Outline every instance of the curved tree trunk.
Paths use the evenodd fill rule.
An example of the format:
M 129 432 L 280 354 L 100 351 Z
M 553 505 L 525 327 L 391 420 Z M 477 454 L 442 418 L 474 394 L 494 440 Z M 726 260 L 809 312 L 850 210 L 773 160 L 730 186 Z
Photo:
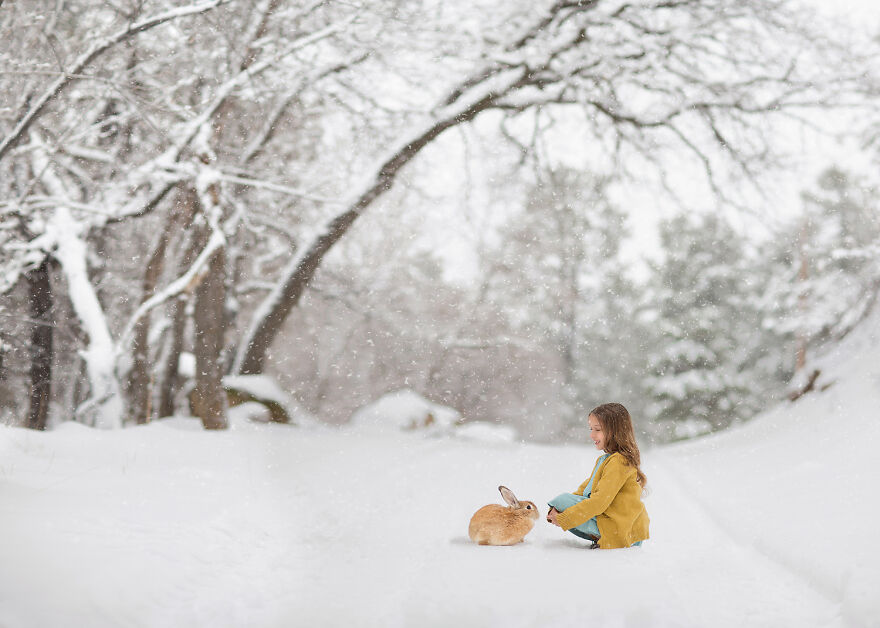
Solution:
M 87 345 L 79 353 L 85 363 L 88 375 L 90 398 L 76 409 L 77 417 L 84 422 L 102 429 L 122 427 L 122 416 L 125 410 L 119 381 L 114 366 L 115 345 L 111 335 L 106 315 L 88 273 L 87 248 L 81 234 L 83 226 L 74 219 L 67 207 L 58 207 L 53 218 L 53 231 L 62 236 L 56 238 L 54 257 L 58 262 L 67 282 L 68 296 L 74 311 L 88 337 Z
M 517 86 L 525 78 L 521 73 L 511 78 L 511 83 L 504 89 L 488 93 L 469 105 L 458 108 L 437 119 L 422 132 L 414 134 L 411 140 L 407 141 L 382 164 L 373 180 L 348 208 L 330 222 L 324 231 L 289 265 L 276 289 L 266 299 L 255 315 L 254 322 L 242 342 L 233 370 L 241 374 L 262 374 L 268 351 L 287 317 L 298 302 L 328 252 L 341 239 L 356 220 L 373 202 L 390 189 L 399 171 L 417 156 L 421 150 L 447 129 L 472 120 L 477 114 L 491 107 L 496 99 Z

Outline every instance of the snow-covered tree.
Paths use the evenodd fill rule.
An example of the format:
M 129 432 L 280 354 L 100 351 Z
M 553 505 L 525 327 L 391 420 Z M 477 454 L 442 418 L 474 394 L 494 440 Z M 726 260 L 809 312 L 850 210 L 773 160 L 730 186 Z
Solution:
M 513 333 L 553 357 L 555 365 L 552 371 L 559 404 L 556 410 L 563 425 L 575 426 L 583 422 L 585 413 L 603 400 L 630 398 L 629 383 L 637 378 L 641 369 L 631 361 L 635 334 L 633 287 L 620 256 L 621 241 L 627 236 L 624 212 L 609 200 L 606 189 L 608 180 L 562 166 L 543 173 L 527 190 L 523 211 L 513 214 L 502 229 L 492 276 L 490 298 L 504 309 Z
M 652 400 L 651 415 L 665 430 L 660 436 L 667 439 L 688 437 L 704 431 L 717 430 L 750 416 L 769 402 L 772 392 L 781 383 L 768 376 L 764 356 L 775 351 L 777 362 L 784 359 L 780 342 L 764 325 L 763 297 L 766 281 L 765 268 L 754 258 L 746 241 L 718 214 L 697 217 L 681 215 L 664 222 L 661 227 L 663 261 L 654 265 L 645 301 L 653 311 L 651 317 L 656 338 L 649 359 L 651 374 L 647 381 Z
M 4 16 L 3 31 L 21 40 L 30 57 L 12 58 L 14 91 L 19 101 L 3 111 L 8 122 L 0 147 L 6 201 L 2 208 L 4 238 L 3 293 L 13 288 L 21 277 L 50 257 L 59 263 L 69 295 L 85 332 L 83 356 L 87 363 L 93 397 L 79 411 L 84 421 L 110 426 L 121 422 L 123 388 L 129 395 L 129 412 L 133 420 L 148 420 L 150 364 L 157 356 L 143 346 L 152 337 L 150 319 L 166 301 L 195 291 L 206 278 L 203 268 L 241 231 L 254 233 L 266 219 L 257 212 L 243 212 L 247 190 L 271 189 L 277 194 L 299 198 L 309 195 L 278 178 L 269 183 L 247 174 L 258 164 L 282 125 L 278 119 L 296 110 L 298 100 L 312 82 L 357 61 L 350 56 L 327 53 L 320 64 L 297 56 L 320 47 L 353 21 L 343 10 L 319 6 L 325 3 L 230 3 L 213 0 L 175 7 L 175 3 L 137 3 L 128 9 L 87 1 L 16 10 Z M 175 265 L 187 255 L 167 263 L 164 256 L 175 227 L 174 210 L 165 203 L 174 187 L 195 189 L 200 195 L 191 225 L 211 224 L 212 236 L 201 239 L 205 247 L 189 256 L 192 266 Z M 123 266 L 108 258 L 107 237 L 138 231 L 127 224 L 156 225 L 160 236 L 147 252 L 135 244 L 122 253 Z M 140 293 L 118 281 L 141 255 L 150 259 Z M 279 93 L 255 91 L 260 78 L 288 86 Z M 203 373 L 222 361 L 222 341 L 218 352 L 203 356 Z M 102 282 L 112 276 L 123 293 L 118 301 Z M 191 32 L 169 28 L 174 22 L 198 20 Z M 42 64 L 62 64 L 64 73 L 34 71 Z M 241 142 L 256 121 L 266 124 L 257 135 Z M 45 45 L 39 32 L 47 32 L 63 46 Z M 225 330 L 225 320 L 214 320 L 206 329 Z M 214 22 L 210 12 L 221 7 L 225 17 Z M 44 11 L 49 20 L 33 20 L 33 11 Z M 101 83 L 101 71 L 118 78 Z M 166 37 L 137 37 L 158 30 Z M 348 40 L 339 42 L 339 50 L 352 50 Z M 123 386 L 132 368 L 130 385 Z
M 235 369 L 245 373 L 262 372 L 267 354 L 283 322 L 297 304 L 325 256 L 367 209 L 388 191 L 404 167 L 447 130 L 473 120 L 485 112 L 495 111 L 514 116 L 565 108 L 577 110 L 596 147 L 621 163 L 638 163 L 666 175 L 665 156 L 685 152 L 703 167 L 708 185 L 720 193 L 722 172 L 737 171 L 750 177 L 757 176 L 772 150 L 764 123 L 772 116 L 786 116 L 789 108 L 827 101 L 819 92 L 836 84 L 836 96 L 847 89 L 849 70 L 825 75 L 821 65 L 843 61 L 827 38 L 811 37 L 801 11 L 789 11 L 785 3 L 727 1 L 624 4 L 594 0 L 583 2 L 560 0 L 539 6 L 510 3 L 506 20 L 492 20 L 498 31 L 484 41 L 476 63 L 444 84 L 433 85 L 434 105 L 412 116 L 409 124 L 367 170 L 363 185 L 354 189 L 344 207 L 306 242 L 257 312 L 239 348 Z
M 168 412 L 183 392 L 177 367 L 182 349 L 195 347 L 207 329 L 223 336 L 203 343 L 197 373 L 210 373 L 211 407 L 217 407 L 220 371 L 262 372 L 271 348 L 327 257 L 360 217 L 380 204 L 411 163 L 451 129 L 492 117 L 543 131 L 547 118 L 563 111 L 576 120 L 609 168 L 667 175 L 669 155 L 686 155 L 703 169 L 705 183 L 718 192 L 731 172 L 757 177 L 773 150 L 766 122 L 847 94 L 851 83 L 839 49 L 825 38 L 811 37 L 803 19 L 783 2 L 735 1 L 619 3 L 611 0 L 480 3 L 466 6 L 393 0 L 335 3 L 316 0 L 67 1 L 6 4 L 0 16 L 2 83 L 0 106 L 0 295 L 19 289 L 25 276 L 48 260 L 58 280 L 52 282 L 56 304 L 73 312 L 78 359 L 64 376 L 77 381 L 82 370 L 88 397 L 66 413 L 99 426 L 150 419 L 156 406 Z M 181 202 L 193 211 L 181 219 L 174 208 Z M 213 320 L 193 321 L 190 307 Z
M 880 292 L 880 210 L 876 197 L 876 188 L 868 181 L 838 168 L 828 168 L 818 179 L 814 186 L 803 193 L 803 213 L 780 234 L 776 248 L 785 265 L 776 277 L 767 297 L 776 305 L 770 322 L 777 332 L 794 336 L 797 341 L 797 353 L 792 359 L 792 367 L 797 369 L 801 378 L 810 377 L 804 372 L 811 352 L 828 342 L 839 340 L 860 323 L 875 306 Z

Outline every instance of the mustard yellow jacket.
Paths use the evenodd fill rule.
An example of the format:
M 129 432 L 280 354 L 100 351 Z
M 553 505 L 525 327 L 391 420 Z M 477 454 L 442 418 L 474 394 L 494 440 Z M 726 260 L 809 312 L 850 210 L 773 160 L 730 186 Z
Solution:
M 583 524 L 595 516 L 600 533 L 599 547 L 604 549 L 628 547 L 637 542 L 649 538 L 649 518 L 641 498 L 642 489 L 637 480 L 637 472 L 620 453 L 612 453 L 597 471 L 595 467 L 591 476 L 595 475 L 590 497 L 568 508 L 557 515 L 557 521 L 563 529 L 568 530 Z M 581 495 L 589 482 L 589 477 L 574 494 Z

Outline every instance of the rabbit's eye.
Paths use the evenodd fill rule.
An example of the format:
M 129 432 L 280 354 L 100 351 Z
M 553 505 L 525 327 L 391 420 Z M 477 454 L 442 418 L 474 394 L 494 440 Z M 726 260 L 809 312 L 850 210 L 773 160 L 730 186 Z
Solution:
M 527 509 L 531 509 L 531 505 L 527 505 L 526 507 Z

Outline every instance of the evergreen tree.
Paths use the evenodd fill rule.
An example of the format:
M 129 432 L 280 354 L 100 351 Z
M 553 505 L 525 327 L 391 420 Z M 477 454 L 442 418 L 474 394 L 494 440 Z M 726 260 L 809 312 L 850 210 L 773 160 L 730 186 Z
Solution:
M 812 190 L 803 193 L 804 213 L 786 226 L 767 248 L 766 257 L 775 265 L 765 295 L 766 325 L 777 335 L 786 337 L 793 346 L 785 366 L 786 371 L 795 373 L 794 388 L 802 392 L 811 386 L 814 370 L 807 367 L 811 355 L 825 344 L 840 339 L 864 319 L 875 304 L 880 290 L 880 211 L 874 198 L 875 189 L 842 170 L 831 168 L 821 174 Z
M 804 212 L 799 229 L 797 255 L 794 261 L 798 270 L 797 280 L 787 293 L 789 309 L 788 326 L 801 337 L 804 352 L 807 345 L 816 346 L 830 340 L 839 339 L 861 321 L 876 301 L 880 285 L 880 209 L 875 199 L 875 190 L 842 170 L 830 168 L 820 176 L 814 189 L 803 193 Z
M 683 215 L 661 224 L 661 241 L 665 258 L 664 263 L 653 266 L 653 273 L 646 296 L 654 311 L 655 344 L 649 357 L 651 375 L 646 382 L 652 397 L 652 415 L 662 429 L 661 438 L 671 440 L 725 428 L 735 421 L 747 418 L 763 407 L 777 384 L 767 378 L 767 370 L 775 372 L 781 349 L 779 338 L 762 325 L 763 270 L 747 252 L 747 243 L 720 216 L 710 215 L 699 218 Z
M 621 242 L 627 235 L 624 213 L 609 200 L 605 191 L 609 181 L 569 169 L 557 169 L 528 189 L 524 210 L 502 230 L 503 249 L 499 251 L 492 290 L 500 301 L 506 303 L 510 323 L 517 334 L 529 338 L 555 355 L 559 373 L 556 383 L 559 391 L 563 430 L 582 425 L 587 412 L 598 403 L 614 400 L 633 405 L 640 396 L 634 393 L 640 370 L 635 364 L 638 353 L 631 348 L 638 334 L 633 333 L 634 286 L 625 275 L 619 257 Z

